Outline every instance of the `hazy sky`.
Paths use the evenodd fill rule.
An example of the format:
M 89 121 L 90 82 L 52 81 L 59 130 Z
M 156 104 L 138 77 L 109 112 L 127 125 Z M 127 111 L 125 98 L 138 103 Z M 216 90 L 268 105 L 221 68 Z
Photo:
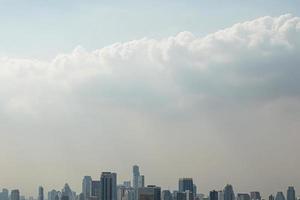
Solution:
M 83 175 L 91 175 L 97 180 L 103 170 L 117 171 L 119 182 L 130 179 L 133 164 L 139 164 L 148 184 L 156 184 L 165 188 L 176 189 L 179 177 L 193 177 L 199 191 L 205 193 L 213 189 L 222 189 L 227 182 L 233 184 L 236 192 L 261 191 L 265 196 L 280 190 L 286 190 L 288 185 L 293 185 L 300 191 L 299 129 L 300 125 L 300 1 L 259 0 L 233 1 L 155 1 L 119 1 L 71 0 L 0 0 L 0 156 L 1 160 L 0 187 L 19 188 L 22 194 L 36 196 L 38 186 L 43 185 L 46 191 L 53 189 L 61 189 L 66 181 L 79 193 Z

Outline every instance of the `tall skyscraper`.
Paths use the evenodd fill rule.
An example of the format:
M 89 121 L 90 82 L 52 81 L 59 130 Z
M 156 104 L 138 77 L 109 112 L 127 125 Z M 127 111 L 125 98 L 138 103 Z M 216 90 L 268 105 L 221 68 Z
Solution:
M 161 200 L 161 188 L 154 185 L 148 185 L 147 187 L 139 188 L 138 191 L 138 200 Z
M 97 197 L 94 199 L 99 200 L 100 200 L 101 196 L 101 182 L 99 181 L 92 181 L 91 194 L 92 197 Z
M 116 173 L 106 172 L 102 172 L 100 181 L 101 183 L 101 196 L 100 200 L 117 200 L 117 177 Z
M 162 200 L 173 200 L 172 197 L 172 195 L 170 191 L 168 190 L 163 190 L 162 193 Z
M 285 196 L 284 196 L 283 192 L 277 192 L 275 199 L 276 200 L 285 200 Z
M 224 191 L 220 190 L 219 192 L 218 190 L 218 200 L 224 200 Z
M 250 199 L 253 200 L 261 200 L 261 197 L 260 192 L 254 191 L 252 192 L 250 192 Z
M 59 192 L 55 190 L 52 190 L 48 192 L 48 200 L 55 200 L 59 199 Z
M 84 176 L 82 183 L 82 191 L 84 199 L 85 200 L 89 200 L 87 199 L 91 196 L 92 188 L 92 180 L 91 176 Z
M 138 188 L 143 187 L 145 187 L 145 180 L 144 175 L 140 175 L 138 178 Z
M 12 190 L 11 193 L 11 200 L 20 200 L 20 194 L 19 190 Z
M 275 200 L 275 197 L 272 195 L 270 195 L 268 199 L 271 200 Z
M 184 192 L 188 190 L 189 191 L 193 192 L 193 188 L 194 184 L 193 183 L 193 179 L 191 178 L 180 178 L 179 181 L 179 185 L 178 183 L 179 188 L 179 192 Z
M 224 200 L 235 200 L 235 197 L 232 185 L 227 184 L 224 189 Z
M 38 189 L 38 200 L 44 200 L 44 190 L 42 186 L 41 185 Z
M 140 187 L 144 187 L 145 185 L 145 178 L 144 176 L 140 174 L 139 167 L 140 166 L 134 165 L 133 168 L 133 181 L 132 179 L 133 186 L 135 193 L 135 200 L 139 200 L 137 199 L 138 195 L 138 188 Z
M 75 197 L 74 192 L 73 192 L 67 182 L 64 186 L 63 190 L 62 188 L 61 196 L 61 200 L 75 200 Z
M 214 190 L 212 191 L 210 191 L 209 196 L 209 200 L 218 200 L 218 192 Z
M 197 187 L 194 183 L 193 185 L 193 196 L 196 197 L 197 193 Z
M 288 186 L 287 195 L 287 200 L 296 200 L 296 195 L 294 187 L 290 186 L 289 188 Z

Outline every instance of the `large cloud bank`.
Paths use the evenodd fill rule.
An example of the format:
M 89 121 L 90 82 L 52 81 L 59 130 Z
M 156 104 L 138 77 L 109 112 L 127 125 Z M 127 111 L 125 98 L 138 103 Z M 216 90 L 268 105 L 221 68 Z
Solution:
M 200 101 L 206 98 L 240 98 L 244 100 L 251 100 L 255 98 L 276 98 L 282 96 L 298 96 L 300 91 L 299 85 L 300 61 L 300 18 L 289 15 L 285 15 L 278 17 L 264 17 L 248 22 L 240 23 L 202 38 L 197 37 L 189 32 L 182 32 L 175 36 L 159 40 L 147 38 L 123 43 L 117 43 L 89 53 L 79 46 L 72 53 L 58 56 L 49 62 L 7 58 L 0 58 L 1 112 L 19 112 L 38 113 L 48 104 L 61 103 L 74 94 L 72 101 L 88 99 L 95 103 L 105 100 L 120 104 L 137 104 L 141 106 L 190 106 L 186 104 L 196 101 Z

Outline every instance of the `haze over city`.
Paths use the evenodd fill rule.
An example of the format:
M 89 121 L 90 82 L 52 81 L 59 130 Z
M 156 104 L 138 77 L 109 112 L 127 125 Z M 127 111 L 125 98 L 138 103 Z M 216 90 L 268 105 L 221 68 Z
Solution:
M 290 185 L 300 192 L 299 130 L 300 126 L 300 0 L 204 1 L 188 0 L 144 1 L 130 0 L 126 1 L 36 0 L 0 0 L 0 158 L 0 188 L 17 189 L 26 197 L 36 196 L 40 185 L 47 192 L 53 189 L 61 190 L 67 182 L 78 195 L 82 190 L 82 178 L 87 175 L 99 181 L 102 172 L 117 172 L 118 184 L 132 179 L 132 166 L 136 164 L 141 167 L 147 184 L 161 187 L 172 191 L 178 189 L 178 180 L 185 177 L 192 178 L 198 192 L 208 195 L 211 190 L 223 190 L 227 184 L 232 184 L 236 192 L 259 191 L 264 198 L 279 191 L 285 192 Z

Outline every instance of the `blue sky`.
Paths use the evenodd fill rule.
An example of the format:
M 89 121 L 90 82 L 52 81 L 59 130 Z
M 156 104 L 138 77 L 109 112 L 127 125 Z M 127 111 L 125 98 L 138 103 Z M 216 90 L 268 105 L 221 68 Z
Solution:
M 144 37 L 159 38 L 170 36 L 182 31 L 190 31 L 197 35 L 201 36 L 229 26 L 238 22 L 248 20 L 267 15 L 276 16 L 287 13 L 291 13 L 295 15 L 299 12 L 300 4 L 298 0 L 288 0 L 284 1 L 276 0 L 263 0 L 245 1 L 231 0 L 194 1 L 190 0 L 184 1 L 159 1 L 155 0 L 151 1 L 100 1 L 92 0 L 84 1 L 74 0 L 59 1 L 17 0 L 2 0 L 0 8 L 0 20 L 1 26 L 0 41 L 1 45 L 0 50 L 0 55 L 41 58 L 49 59 L 59 53 L 70 51 L 79 45 L 91 50 L 99 48 L 117 42 L 123 42 Z

